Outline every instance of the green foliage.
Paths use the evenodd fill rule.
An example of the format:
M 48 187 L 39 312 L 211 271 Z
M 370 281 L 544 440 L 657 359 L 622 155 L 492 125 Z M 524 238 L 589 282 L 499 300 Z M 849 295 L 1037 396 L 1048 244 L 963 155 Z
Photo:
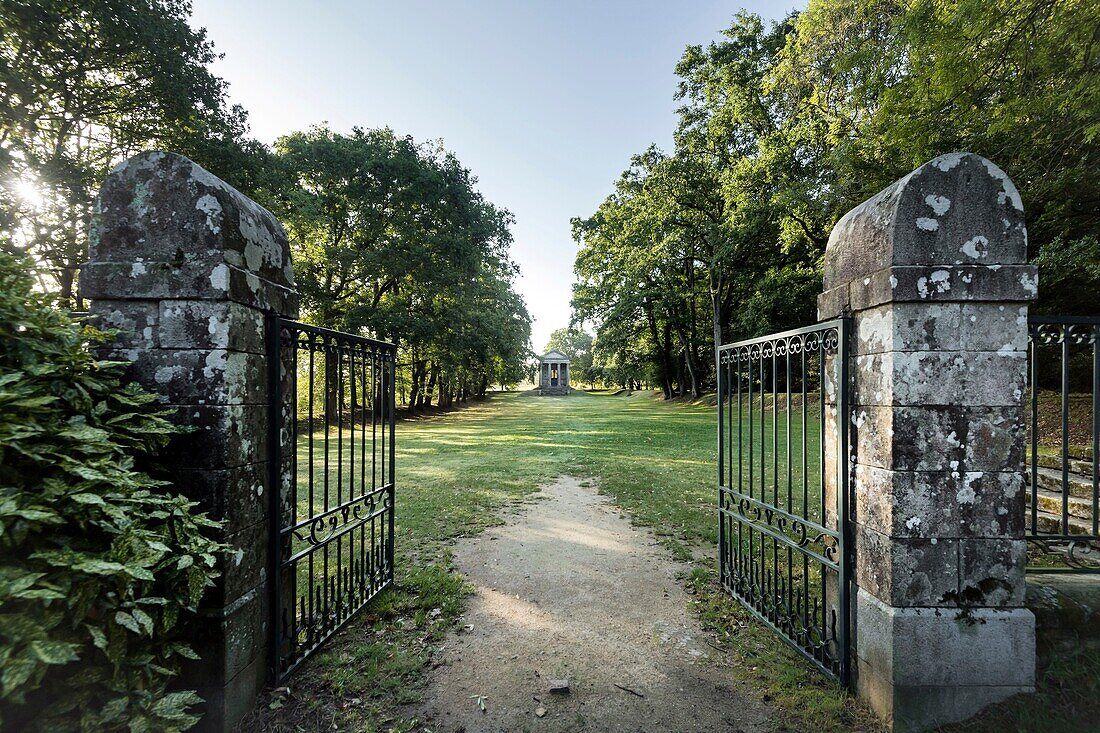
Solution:
M 1040 269 L 1040 309 L 1050 312 L 1095 312 L 1094 294 L 1100 286 L 1095 242 L 1100 233 L 1100 117 L 1100 57 L 1096 53 L 1095 3 L 1088 0 L 916 0 L 811 0 L 805 11 L 769 27 L 757 16 L 741 11 L 714 44 L 687 47 L 678 65 L 680 110 L 674 150 L 667 154 L 651 149 L 638 156 L 593 217 L 574 221 L 574 235 L 580 245 L 573 305 L 577 320 L 593 322 L 608 359 L 641 352 L 669 395 L 689 381 L 692 394 L 714 380 L 708 355 L 714 343 L 802 325 L 815 320 L 808 287 L 819 274 L 828 232 L 845 212 L 930 158 L 952 151 L 971 151 L 993 160 L 1013 178 L 1024 199 L 1031 253 Z
M 76 300 L 76 271 L 86 254 L 86 234 L 93 196 L 112 167 L 125 158 L 153 146 L 186 154 L 236 186 L 255 185 L 258 174 L 253 157 L 263 152 L 254 142 L 242 141 L 246 128 L 244 110 L 227 103 L 225 82 L 208 70 L 217 55 L 204 30 L 189 26 L 190 0 L 6 0 L 0 4 L 0 143 L 0 230 L 11 234 L 10 244 L 36 258 L 41 286 L 60 292 L 66 307 Z
M 1061 236 L 1042 246 L 1034 262 L 1039 267 L 1041 292 L 1058 293 L 1057 298 L 1045 298 L 1040 304 L 1042 311 L 1081 315 L 1100 315 L 1100 301 L 1096 298 L 1100 289 L 1100 238 L 1093 235 L 1069 241 Z
M 487 202 L 475 188 L 476 178 L 451 154 L 437 146 L 419 144 L 388 129 L 369 130 L 355 129 L 347 136 L 319 127 L 280 138 L 275 147 L 275 174 L 260 198 L 284 221 L 294 249 L 295 267 L 307 317 L 320 325 L 367 334 L 398 343 L 409 370 L 402 377 L 410 405 L 431 400 L 437 388 L 441 406 L 471 394 L 483 394 L 489 384 L 517 382 L 529 353 L 530 317 L 513 284 L 517 271 L 509 256 L 511 215 Z
M 202 535 L 216 524 L 195 513 L 190 502 L 167 493 L 136 464 L 165 445 L 174 428 L 150 407 L 153 396 L 135 387 L 120 387 L 120 364 L 95 360 L 86 346 L 107 336 L 72 321 L 33 289 L 27 261 L 0 253 L 0 671 L 0 726 L 14 730 L 92 730 L 183 731 L 198 719 L 188 709 L 200 700 L 191 692 L 166 690 L 183 660 L 198 658 L 180 639 L 180 631 L 214 577 L 216 544 Z

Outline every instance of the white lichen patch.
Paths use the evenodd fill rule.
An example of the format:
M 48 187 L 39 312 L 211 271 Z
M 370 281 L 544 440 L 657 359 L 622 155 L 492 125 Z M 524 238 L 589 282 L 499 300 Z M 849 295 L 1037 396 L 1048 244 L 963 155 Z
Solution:
M 928 278 L 922 277 L 918 279 L 916 285 L 919 296 L 923 299 L 930 297 L 933 293 L 940 294 L 950 291 L 951 287 L 951 275 L 949 271 L 943 270 L 936 270 Z
M 206 226 L 212 233 L 216 234 L 220 233 L 220 225 L 219 216 L 222 212 L 222 208 L 219 202 L 213 195 L 208 193 L 197 200 L 195 208 L 204 213 L 206 217 Z
M 1011 202 L 1012 206 L 1019 211 L 1023 211 L 1022 199 L 1017 189 L 1005 172 L 991 161 L 983 159 L 983 162 L 990 175 L 995 179 L 1001 182 L 1002 190 L 998 195 L 998 203 L 1003 205 L 1006 201 Z
M 1038 289 L 1038 278 L 1037 274 L 1033 276 L 1025 273 L 1020 278 L 1020 284 L 1028 294 L 1036 294 Z
M 905 525 L 907 529 L 911 531 L 920 526 L 921 520 L 919 517 L 914 516 L 909 518 L 905 521 Z
M 920 217 L 916 219 L 916 226 L 920 229 L 926 231 L 936 231 L 939 227 L 938 219 L 926 217 Z
M 934 194 L 930 194 L 925 197 L 925 203 L 934 211 L 937 216 L 941 216 L 947 212 L 950 208 L 951 202 L 949 198 Z
M 131 278 L 135 278 L 147 274 L 147 269 L 146 265 L 142 262 L 135 262 L 131 265 L 130 276 Z
M 247 242 L 244 248 L 244 258 L 246 266 L 250 271 L 258 271 L 262 265 L 264 254 L 264 249 L 252 242 Z
M 940 170 L 946 172 L 951 170 L 960 163 L 964 155 L 963 153 L 949 153 L 932 160 L 931 164 Z
M 978 235 L 965 242 L 960 249 L 963 254 L 971 258 L 976 259 L 984 258 L 988 253 L 989 240 L 984 236 Z
M 898 280 L 895 275 L 891 274 L 889 278 L 889 282 L 892 289 L 896 289 L 898 284 Z
M 227 352 L 220 350 L 213 350 L 206 356 L 203 372 L 205 378 L 210 379 L 214 378 L 216 375 L 225 373 L 228 365 Z
M 161 366 L 156 369 L 154 373 L 154 380 L 159 384 L 168 384 L 174 378 L 181 368 L 177 366 Z
M 216 266 L 211 272 L 209 279 L 211 286 L 214 290 L 225 292 L 229 291 L 229 266 L 223 263 Z

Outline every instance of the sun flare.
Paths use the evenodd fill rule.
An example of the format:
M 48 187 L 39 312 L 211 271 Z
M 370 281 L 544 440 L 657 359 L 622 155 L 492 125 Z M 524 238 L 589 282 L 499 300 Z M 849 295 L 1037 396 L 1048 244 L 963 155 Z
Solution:
M 31 207 L 36 209 L 41 208 L 44 203 L 44 197 L 42 192 L 38 185 L 33 181 L 27 178 L 23 178 L 16 181 L 13 187 L 16 194 L 20 200 Z

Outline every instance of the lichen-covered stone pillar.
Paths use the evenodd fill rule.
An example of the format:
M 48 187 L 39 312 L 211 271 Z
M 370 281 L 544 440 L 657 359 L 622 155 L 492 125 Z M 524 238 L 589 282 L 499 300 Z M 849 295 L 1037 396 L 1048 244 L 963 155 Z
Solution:
M 200 636 L 191 642 L 203 660 L 185 671 L 184 685 L 196 688 L 206 703 L 200 730 L 226 731 L 250 708 L 267 675 L 269 480 L 267 469 L 267 378 L 265 356 L 265 312 L 295 317 L 298 306 L 286 234 L 272 214 L 196 164 L 180 155 L 152 152 L 133 157 L 114 169 L 99 192 L 90 234 L 90 255 L 79 282 L 100 325 L 120 332 L 105 355 L 132 362 L 131 377 L 156 394 L 177 423 L 194 429 L 174 439 L 163 456 L 176 490 L 199 502 L 201 508 L 224 523 L 220 539 L 233 549 L 221 562 L 221 579 L 203 598 Z
M 1027 305 L 1037 294 L 1036 268 L 1026 264 L 1026 232 L 1020 195 L 1003 170 L 977 154 L 946 154 L 924 165 L 846 214 L 833 230 L 827 248 L 819 318 L 851 316 L 853 337 L 850 388 L 851 471 L 856 594 L 854 608 L 856 689 L 899 731 L 912 731 L 967 718 L 990 703 L 1034 688 L 1034 618 L 1024 604 L 1024 393 L 1026 379 Z

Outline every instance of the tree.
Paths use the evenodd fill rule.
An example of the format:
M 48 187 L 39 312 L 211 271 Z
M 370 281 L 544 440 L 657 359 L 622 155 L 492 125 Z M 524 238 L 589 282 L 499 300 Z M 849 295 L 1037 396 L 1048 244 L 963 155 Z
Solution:
M 411 406 L 430 407 L 437 396 L 441 407 L 485 392 L 491 383 L 515 381 L 528 352 L 530 318 L 513 285 L 517 270 L 509 255 L 512 216 L 483 199 L 470 172 L 439 145 L 424 145 L 386 129 L 353 131 L 346 136 L 320 127 L 282 137 L 275 145 L 275 173 L 259 196 L 285 223 L 293 248 L 305 317 L 320 325 L 354 332 L 399 343 L 408 371 L 408 401 Z
M 30 254 L 38 261 L 40 285 L 59 292 L 66 303 L 76 303 L 75 273 L 86 254 L 86 235 L 94 193 L 115 163 L 141 150 L 159 146 L 191 156 L 234 184 L 237 170 L 253 170 L 249 165 L 220 166 L 221 162 L 239 164 L 257 151 L 254 145 L 237 142 L 245 133 L 245 112 L 226 102 L 226 84 L 207 69 L 217 55 L 203 30 L 189 28 L 190 3 L 185 0 L 6 0 L 0 7 L 0 221 L 10 247 Z
M 1100 182 L 1095 174 L 1100 157 L 1100 57 L 1094 52 L 1100 33 L 1095 22 L 1096 4 L 1081 0 L 924 0 L 906 5 L 887 0 L 814 0 L 797 20 L 796 29 L 769 81 L 791 109 L 792 127 L 803 129 L 820 154 L 816 165 L 838 184 L 821 188 L 830 224 L 847 210 L 922 163 L 945 152 L 965 150 L 988 157 L 1006 171 L 1020 189 L 1027 218 L 1031 257 L 1058 239 L 1065 247 L 1100 230 Z M 1067 292 L 1054 288 L 1040 288 L 1040 306 L 1055 310 Z
M 1065 284 L 1040 289 L 1042 310 L 1096 311 L 1087 294 L 1100 289 L 1100 274 L 1090 265 L 1100 227 L 1100 183 L 1095 174 L 1100 156 L 1100 61 L 1094 3 L 1078 0 L 916 0 L 811 0 L 806 11 L 769 26 L 755 15 L 739 12 L 718 42 L 688 47 L 677 65 L 679 120 L 671 153 L 652 148 L 637 156 L 593 216 L 574 220 L 574 236 L 579 243 L 573 303 L 575 320 L 596 324 L 596 363 L 629 364 L 628 355 L 641 353 L 667 396 L 712 385 L 711 346 L 813 322 L 826 239 L 836 221 L 847 211 L 925 161 L 950 151 L 970 150 L 996 161 L 1019 184 L 1028 216 L 1030 253 L 1040 268 L 1040 282 Z

